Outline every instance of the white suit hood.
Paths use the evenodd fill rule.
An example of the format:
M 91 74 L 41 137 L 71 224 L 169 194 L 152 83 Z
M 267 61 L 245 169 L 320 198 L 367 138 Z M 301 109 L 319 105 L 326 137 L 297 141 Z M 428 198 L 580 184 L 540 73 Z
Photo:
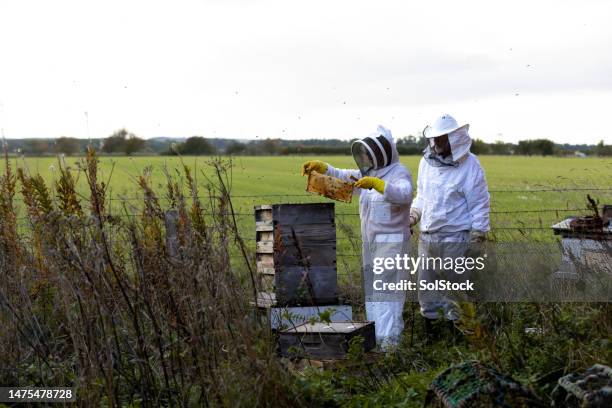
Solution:
M 468 132 L 469 126 L 465 126 L 456 130 L 448 135 L 451 150 L 451 154 L 453 162 L 459 162 L 465 158 L 469 152 L 472 142 Z
M 448 137 L 451 151 L 451 155 L 445 158 L 439 156 L 429 144 L 424 151 L 424 158 L 433 166 L 447 165 L 452 166 L 456 166 L 466 159 L 469 155 L 472 142 L 468 132 L 469 126 L 467 125 L 448 134 Z

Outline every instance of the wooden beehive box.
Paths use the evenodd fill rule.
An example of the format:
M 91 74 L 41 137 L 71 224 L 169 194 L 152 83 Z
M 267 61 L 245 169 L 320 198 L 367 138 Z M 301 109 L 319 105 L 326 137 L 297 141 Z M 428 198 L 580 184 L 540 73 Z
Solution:
M 312 204 L 283 204 L 273 205 L 274 245 L 275 290 L 277 302 L 280 306 L 317 305 L 337 304 L 336 234 L 333 203 L 314 203 Z
M 374 322 L 318 322 L 313 324 L 307 323 L 281 331 L 279 335 L 279 342 L 280 352 L 283 357 L 301 357 L 321 359 L 346 357 L 352 339 L 359 336 L 363 339 L 362 344 L 364 353 L 371 350 L 376 346 Z
M 277 306 L 296 306 L 329 305 L 337 303 L 336 235 L 333 203 L 315 203 L 311 204 L 281 204 L 255 207 L 257 241 L 256 246 L 257 269 L 260 282 L 260 290 L 269 292 L 274 291 Z

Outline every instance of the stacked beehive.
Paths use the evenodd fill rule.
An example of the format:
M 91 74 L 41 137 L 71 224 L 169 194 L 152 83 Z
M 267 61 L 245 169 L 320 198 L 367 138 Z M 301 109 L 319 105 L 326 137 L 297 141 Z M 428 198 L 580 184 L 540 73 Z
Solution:
M 256 255 L 257 269 L 261 291 L 275 293 L 277 305 L 286 306 L 308 306 L 337 304 L 336 235 L 334 219 L 334 204 L 318 204 L 288 204 L 264 205 L 255 207 L 256 227 Z
M 346 354 L 349 340 L 358 335 L 365 335 L 364 349 L 368 350 L 373 347 L 374 341 L 373 323 L 352 323 L 352 307 L 338 304 L 336 257 L 336 235 L 333 203 L 316 203 L 312 204 L 291 204 L 261 205 L 255 207 L 256 231 L 256 257 L 258 277 L 260 288 L 257 304 L 260 313 L 265 315 L 273 330 L 279 330 L 279 347 L 282 355 L 295 356 L 293 349 L 296 344 L 300 345 L 304 354 L 313 357 L 340 357 Z M 326 320 L 312 326 L 306 322 L 313 320 Z
M 329 312 L 330 321 L 352 321 L 352 308 L 348 305 L 339 305 L 337 297 L 336 242 L 334 215 L 334 204 L 279 204 L 255 206 L 256 234 L 256 260 L 259 290 L 257 306 L 261 314 L 266 316 L 273 330 L 293 327 L 313 318 L 317 318 L 322 312 Z

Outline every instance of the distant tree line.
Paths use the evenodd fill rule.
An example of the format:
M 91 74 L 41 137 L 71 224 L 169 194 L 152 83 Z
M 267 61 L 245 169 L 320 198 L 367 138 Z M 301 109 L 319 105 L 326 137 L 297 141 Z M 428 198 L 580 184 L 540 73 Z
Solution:
M 145 145 L 145 140 L 129 132 L 125 129 L 120 129 L 104 140 L 102 147 L 102 152 L 111 154 L 122 153 L 129 156 L 143 149 Z
M 82 155 L 90 143 L 103 154 L 116 155 L 178 155 L 214 155 L 218 154 L 237 155 L 350 155 L 352 140 L 326 139 L 290 140 L 276 138 L 268 138 L 242 141 L 233 139 L 207 138 L 200 136 L 181 138 L 158 137 L 146 140 L 125 129 L 119 129 L 106 138 L 96 139 L 82 139 L 71 137 L 61 137 L 54 139 L 8 139 L 10 153 L 35 156 L 60 154 L 71 155 Z M 522 140 L 515 144 L 499 141 L 488 143 L 475 138 L 472 142 L 471 152 L 480 155 L 566 156 L 571 155 L 612 156 L 612 145 L 605 144 L 603 140 L 596 145 L 583 145 L 557 144 L 547 139 L 536 139 Z M 420 155 L 427 146 L 427 138 L 410 135 L 396 139 L 397 148 L 400 155 Z

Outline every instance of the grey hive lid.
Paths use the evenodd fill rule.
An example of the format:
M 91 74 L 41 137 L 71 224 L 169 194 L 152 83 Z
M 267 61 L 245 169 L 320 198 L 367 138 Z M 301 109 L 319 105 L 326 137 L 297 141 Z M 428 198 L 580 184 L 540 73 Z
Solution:
M 556 233 L 561 232 L 576 232 L 580 233 L 582 231 L 576 231 L 572 229 L 570 225 L 571 221 L 578 217 L 570 217 L 562 221 L 551 226 L 551 227 Z M 608 234 L 612 233 L 612 223 L 610 223 L 602 229 L 604 234 Z
M 372 323 L 373 322 L 332 322 L 328 323 L 324 322 L 316 322 L 313 324 L 307 322 L 298 326 L 287 329 L 282 332 L 287 333 L 350 333 Z

